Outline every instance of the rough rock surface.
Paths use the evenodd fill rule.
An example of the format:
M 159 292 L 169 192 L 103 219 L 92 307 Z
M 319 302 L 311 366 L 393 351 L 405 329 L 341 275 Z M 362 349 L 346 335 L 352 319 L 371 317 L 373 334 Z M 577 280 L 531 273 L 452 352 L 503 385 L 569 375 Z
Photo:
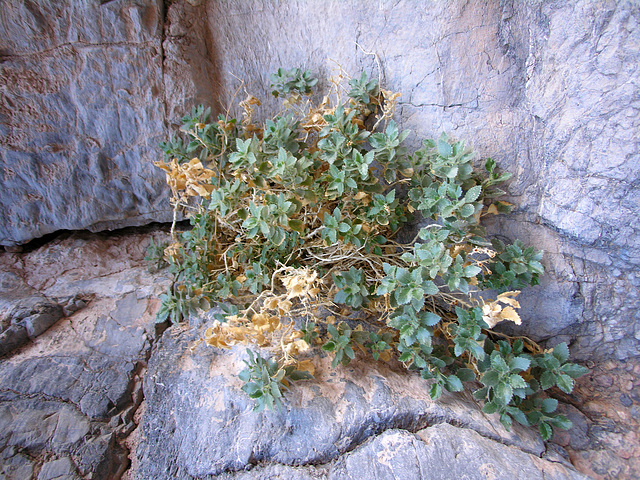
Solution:
M 495 419 L 484 415 L 472 399 L 463 395 L 444 395 L 437 403 L 428 399 L 428 385 L 417 376 L 379 364 L 355 362 L 346 368 L 330 369 L 330 358 L 319 359 L 314 381 L 297 382 L 288 395 L 287 407 L 279 411 L 252 412 L 252 401 L 241 392 L 237 373 L 243 368 L 244 348 L 237 347 L 231 352 L 216 350 L 202 343 L 202 329 L 185 326 L 167 329 L 154 349 L 144 382 L 145 408 L 138 434 L 136 469 L 128 474 L 131 479 L 165 479 L 244 478 L 242 471 L 251 470 L 252 478 L 273 478 L 275 471 L 284 478 L 430 478 L 419 474 L 419 468 L 433 468 L 438 472 L 450 471 L 449 477 L 437 475 L 433 478 L 484 478 L 493 471 L 501 478 L 585 478 L 552 450 L 548 456 L 545 446 L 534 431 L 518 427 L 507 433 Z
M 458 478 L 478 473 L 515 475 L 503 465 L 516 466 L 525 478 L 538 478 L 543 471 L 547 478 L 580 478 L 571 465 L 595 479 L 636 479 L 639 473 L 638 399 L 640 364 L 611 361 L 594 367 L 591 373 L 579 380 L 572 395 L 563 397 L 563 408 L 575 424 L 570 432 L 556 432 L 555 444 L 543 444 L 534 432 L 523 428 L 506 433 L 496 419 L 480 414 L 474 401 L 464 395 L 447 395 L 439 402 L 429 400 L 425 382 L 393 365 L 356 363 L 347 368 L 329 369 L 329 358 L 319 359 L 315 380 L 293 385 L 284 411 L 255 413 L 236 376 L 247 355 L 242 348 L 229 352 L 216 350 L 200 343 L 202 324 L 169 328 L 159 340 L 153 317 L 159 305 L 158 296 L 169 284 L 164 272 L 148 273 L 142 260 L 150 233 L 122 233 L 115 235 L 66 234 L 47 245 L 21 253 L 0 253 L 0 270 L 14 281 L 0 283 L 3 300 L 21 284 L 17 301 L 51 299 L 64 307 L 64 315 L 51 328 L 0 360 L 0 479 L 92 479 L 198 478 L 243 479 L 412 478 L 420 468 L 432 471 L 445 463 Z M 167 234 L 156 232 L 156 243 Z M 389 455 L 397 447 L 403 454 Z M 78 302 L 87 304 L 75 311 Z M 470 451 L 464 445 L 478 445 Z
M 635 478 L 640 475 L 640 362 L 633 360 L 625 362 L 610 361 L 594 366 L 590 374 L 578 379 L 573 394 L 562 398 L 566 403 L 562 408 L 575 427 L 566 432 L 559 432 L 554 441 L 567 450 L 574 465 L 582 471 L 597 479 Z
M 157 297 L 168 285 L 168 279 L 161 273 L 152 276 L 146 270 L 143 259 L 149 236 L 137 235 L 107 239 L 84 235 L 73 235 L 26 254 L 5 254 L 0 257 L 0 268 L 5 276 L 10 275 L 22 281 L 23 302 L 39 301 L 43 298 L 75 298 L 79 295 L 89 300 L 85 308 L 72 312 L 67 304 L 68 316 L 18 350 L 0 360 L 0 478 L 20 480 L 33 479 L 45 480 L 86 478 L 101 479 L 118 478 L 128 465 L 127 451 L 119 444 L 134 427 L 133 416 L 141 400 L 142 375 L 155 333 L 154 315 L 159 303 Z M 3 295 L 15 292 L 15 285 L 2 282 Z
M 434 2 L 427 6 L 410 0 L 382 1 L 367 5 L 357 1 L 281 3 L 277 2 L 207 2 L 208 19 L 219 57 L 221 104 L 228 104 L 242 79 L 250 79 L 245 88 L 265 101 L 260 112 L 265 115 L 277 108 L 268 91 L 269 75 L 279 67 L 304 66 L 323 79 L 335 72 L 339 64 L 349 75 L 365 70 L 381 76 L 389 89 L 402 93 L 397 114 L 402 127 L 414 131 L 413 142 L 445 132 L 467 141 L 481 156 L 490 156 L 514 176 L 509 187 L 510 200 L 519 207 L 515 213 L 493 224 L 493 233 L 545 248 L 547 273 L 545 284 L 522 295 L 523 311 L 531 311 L 523 331 L 540 341 L 570 342 L 575 359 L 625 359 L 640 356 L 640 283 L 639 186 L 640 148 L 634 132 L 640 127 L 640 70 L 640 7 L 633 2 L 597 1 L 548 2 Z M 376 52 L 382 69 L 379 73 L 374 57 L 365 52 Z
M 0 26 L 0 180 L 3 187 L 0 244 L 16 244 L 58 229 L 101 229 L 171 218 L 162 176 L 149 162 L 160 155 L 154 146 L 193 103 L 203 101 L 221 110 L 231 103 L 243 78 L 246 90 L 266 100 L 257 114 L 270 117 L 276 105 L 268 92 L 269 74 L 279 67 L 305 66 L 321 77 L 320 90 L 340 64 L 351 75 L 364 69 L 380 76 L 387 87 L 402 94 L 397 117 L 403 127 L 415 131 L 414 144 L 443 130 L 468 141 L 482 156 L 491 156 L 515 176 L 508 191 L 519 210 L 506 221 L 495 220 L 492 232 L 545 247 L 548 276 L 542 286 L 522 295 L 524 310 L 537 312 L 527 318 L 523 332 L 552 344 L 568 340 L 576 360 L 627 359 L 640 355 L 640 305 L 638 268 L 640 259 L 638 171 L 638 75 L 640 7 L 634 2 L 607 0 L 506 2 L 456 1 L 421 4 L 412 0 L 365 2 L 315 2 L 178 0 L 169 2 L 132 0 L 40 2 L 4 2 Z M 383 71 L 369 53 L 376 52 Z
M 88 229 L 99 230 L 171 219 L 165 193 L 164 177 L 150 163 L 158 157 L 157 144 L 165 133 L 162 33 L 163 27 L 163 5 L 158 1 L 77 2 L 73 1 L 52 2 L 43 0 L 24 2 L 2 1 L 0 21 L 0 180 L 3 192 L 1 197 L 0 244 L 7 245 L 24 242 L 58 230 Z
M 41 334 L 58 321 L 64 314 L 62 306 L 41 294 L 31 287 L 16 273 L 9 271 L 2 271 L 0 275 L 0 357 L 26 344 L 29 340 Z

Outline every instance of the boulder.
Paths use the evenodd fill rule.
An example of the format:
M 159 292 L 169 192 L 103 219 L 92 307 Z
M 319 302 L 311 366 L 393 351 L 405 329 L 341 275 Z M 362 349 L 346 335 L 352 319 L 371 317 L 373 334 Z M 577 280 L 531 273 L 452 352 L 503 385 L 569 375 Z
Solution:
M 485 478 L 488 472 L 498 473 L 497 478 L 586 478 L 574 470 L 567 461 L 554 454 L 545 460 L 546 447 L 535 432 L 517 425 L 508 433 L 495 417 L 484 415 L 469 394 L 445 394 L 436 402 L 428 396 L 428 384 L 417 375 L 404 371 L 401 366 L 359 361 L 333 371 L 328 357 L 313 357 L 317 367 L 314 380 L 296 382 L 287 394 L 285 407 L 280 410 L 253 412 L 253 402 L 240 389 L 242 384 L 237 375 L 248 357 L 244 346 L 228 351 L 215 350 L 202 342 L 202 328 L 181 326 L 168 329 L 154 348 L 144 382 L 145 407 L 138 433 L 136 469 L 128 473 L 130 479 L 166 479 L 243 478 L 243 471 L 250 470 L 254 478 L 268 478 L 276 472 L 284 478 L 394 478 L 391 473 L 409 478 L 428 478 L 419 474 L 421 460 L 426 471 L 451 472 L 445 478 Z
M 18 244 L 60 230 L 90 229 L 96 231 L 171 219 L 164 176 L 150 164 L 160 156 L 156 145 L 165 135 L 163 68 L 163 4 L 159 1 L 77 2 L 73 1 L 51 2 L 43 0 L 32 2 L 4 3 L 0 31 L 0 179 L 3 191 L 0 206 L 4 212 L 0 224 L 0 245 Z

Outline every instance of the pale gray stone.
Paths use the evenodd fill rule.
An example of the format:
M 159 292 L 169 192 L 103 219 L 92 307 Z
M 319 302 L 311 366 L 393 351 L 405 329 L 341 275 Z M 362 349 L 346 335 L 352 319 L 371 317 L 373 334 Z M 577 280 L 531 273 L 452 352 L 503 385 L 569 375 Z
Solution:
M 356 465 L 349 452 L 363 452 L 354 457 L 364 464 L 386 455 L 378 440 L 389 430 L 412 436 L 411 432 L 440 431 L 432 425 L 451 424 L 471 433 L 482 441 L 469 458 L 487 447 L 484 459 L 496 466 L 504 462 L 513 464 L 513 470 L 504 470 L 510 475 L 518 469 L 537 478 L 555 469 L 549 462 L 538 460 L 546 449 L 535 431 L 515 425 L 510 433 L 504 430 L 496 418 L 482 414 L 477 404 L 468 395 L 446 393 L 439 401 L 431 401 L 427 392 L 429 384 L 416 375 L 381 364 L 355 362 L 345 368 L 330 369 L 330 358 L 313 357 L 317 367 L 314 380 L 295 383 L 287 394 L 284 409 L 277 411 L 252 412 L 253 403 L 240 389 L 241 383 L 237 377 L 247 357 L 243 347 L 236 347 L 231 352 L 217 350 L 200 343 L 203 330 L 174 327 L 166 331 L 152 354 L 144 383 L 145 407 L 141 425 L 141 440 L 136 452 L 138 466 L 135 472 L 138 479 L 204 478 L 244 478 L 240 472 L 258 467 L 253 478 L 269 478 L 267 474 L 278 464 L 287 467 L 325 465 L 333 478 L 371 478 L 371 471 L 344 464 Z M 278 467 L 284 478 L 325 478 L 326 470 L 310 471 Z M 406 470 L 404 478 L 429 478 L 412 475 L 416 452 L 411 463 L 398 454 L 391 467 Z M 439 438 L 459 451 L 467 441 L 456 443 L 455 434 Z M 445 455 L 441 458 L 432 453 L 432 463 L 441 463 L 438 471 L 449 467 L 450 459 Z M 568 474 L 551 478 L 581 478 L 568 466 L 561 469 Z M 455 473 L 465 470 L 462 458 Z M 340 476 L 348 469 L 351 477 Z M 469 469 L 477 469 L 477 464 L 470 463 Z
M 498 480 L 509 480 L 519 478 L 537 478 L 571 480 L 587 480 L 588 477 L 577 472 L 573 468 L 539 458 L 516 448 L 490 441 L 471 430 L 441 423 L 413 433 L 401 430 L 388 430 L 339 459 L 332 467 L 328 477 L 329 480 L 346 479 L 359 479 L 386 480 L 408 478 L 422 479 L 433 478 L 444 480 L 456 480 L 460 479 L 475 480 L 490 478 Z

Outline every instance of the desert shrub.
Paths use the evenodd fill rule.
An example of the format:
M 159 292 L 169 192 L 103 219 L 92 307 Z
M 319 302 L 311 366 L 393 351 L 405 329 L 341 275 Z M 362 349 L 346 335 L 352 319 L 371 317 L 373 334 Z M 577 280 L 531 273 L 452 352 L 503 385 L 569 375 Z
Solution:
M 243 112 L 241 121 L 224 115 L 213 118 L 209 109 L 198 107 L 184 118 L 180 135 L 161 145 L 166 157 L 156 165 L 166 172 L 175 211 L 185 210 L 193 228 L 175 238 L 163 254 L 174 275 L 174 285 L 163 297 L 158 320 L 176 322 L 217 302 L 225 310 L 205 333 L 206 343 L 223 349 L 246 341 L 272 351 L 267 359 L 251 352 L 241 378 L 258 408 L 278 406 L 291 382 L 314 373 L 308 350 L 318 346 L 333 356 L 333 368 L 348 364 L 359 355 L 370 355 L 377 361 L 396 359 L 431 383 L 430 394 L 435 399 L 445 391 L 462 391 L 467 383 L 487 413 L 497 413 L 508 429 L 514 420 L 524 425 L 537 425 L 544 439 L 551 438 L 552 427 L 569 428 L 569 419 L 556 413 L 557 402 L 546 395 L 553 386 L 570 394 L 574 380 L 587 370 L 569 361 L 566 343 L 546 351 L 525 337 L 512 338 L 492 330 L 501 321 L 520 323 L 518 290 L 537 283 L 543 271 L 540 252 L 517 241 L 510 245 L 488 239 L 481 218 L 508 212 L 511 205 L 501 200 L 501 184 L 510 178 L 490 159 L 480 163 L 463 142 L 443 134 L 410 153 L 402 144 L 410 133 L 401 131 L 392 118 L 398 95 L 384 89 L 365 73 L 352 80 L 334 79 L 326 96 L 316 105 L 308 97 L 317 81 L 306 70 L 280 70 L 272 76 L 272 94 L 286 102 L 284 111 L 260 125 L 253 124 L 253 114 L 260 101 L 250 95 L 240 103 Z M 421 225 L 413 242 L 398 243 L 397 232 L 417 222 Z

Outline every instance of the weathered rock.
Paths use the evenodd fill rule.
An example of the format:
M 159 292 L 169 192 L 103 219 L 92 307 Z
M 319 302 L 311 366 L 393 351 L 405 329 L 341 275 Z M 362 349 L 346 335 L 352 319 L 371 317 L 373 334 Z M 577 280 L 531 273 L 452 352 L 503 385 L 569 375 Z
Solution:
M 148 161 L 158 156 L 155 144 L 169 133 L 165 128 L 200 100 L 222 110 L 232 103 L 240 84 L 264 101 L 257 117 L 268 117 L 279 108 L 269 92 L 269 74 L 279 67 L 304 66 L 320 77 L 319 91 L 328 85 L 327 77 L 341 65 L 348 74 L 368 70 L 392 90 L 403 93 L 396 116 L 403 127 L 414 130 L 413 145 L 444 130 L 467 141 L 483 156 L 492 156 L 514 176 L 509 189 L 511 200 L 520 207 L 514 217 L 494 223 L 493 232 L 546 247 L 548 276 L 543 286 L 522 296 L 525 325 L 521 331 L 541 341 L 570 341 L 576 359 L 632 358 L 640 352 L 640 302 L 637 271 L 640 258 L 638 173 L 638 148 L 634 133 L 638 126 L 638 73 L 640 8 L 632 2 L 599 1 L 551 2 L 437 2 L 424 7 L 410 0 L 376 2 L 375 8 L 355 1 L 295 3 L 187 0 L 166 3 L 126 0 L 115 2 L 33 2 L 7 5 L 0 26 L 1 125 L 0 168 L 4 193 L 0 244 L 18 243 L 54 230 L 78 228 L 99 229 L 171 218 L 162 176 Z
M 362 479 L 434 478 L 445 480 L 464 479 L 484 479 L 488 478 L 506 480 L 517 478 L 573 479 L 585 479 L 589 478 L 561 464 L 545 460 L 516 448 L 492 441 L 467 428 L 461 428 L 448 424 L 441 424 L 422 429 L 414 434 L 403 430 L 388 430 L 339 459 L 331 469 L 327 479 L 357 478 Z
M 0 356 L 3 356 L 26 344 L 30 340 L 41 334 L 57 322 L 65 313 L 62 306 L 46 297 L 31 287 L 16 273 L 10 271 L 0 272 Z M 74 303 L 73 308 L 78 309 Z
M 140 379 L 155 334 L 154 315 L 159 305 L 158 296 L 169 284 L 163 272 L 149 275 L 142 260 L 149 236 L 139 235 L 102 239 L 89 235 L 74 235 L 26 254 L 0 254 L 2 269 L 31 286 L 19 300 L 27 304 L 42 297 L 62 299 L 70 315 L 0 362 L 0 478 L 22 479 L 118 478 L 128 463 L 126 449 L 120 445 L 121 437 L 133 429 L 133 413 L 140 403 Z M 84 309 L 76 309 L 80 294 L 82 298 L 91 299 Z
M 342 473 L 347 469 L 352 478 L 369 478 L 370 473 L 346 466 L 355 463 L 347 452 L 363 452 L 352 458 L 366 463 L 385 455 L 383 449 L 361 450 L 369 438 L 376 437 L 372 446 L 383 432 L 400 429 L 406 436 L 437 424 L 451 424 L 471 432 L 489 445 L 498 445 L 496 456 L 487 453 L 496 466 L 506 461 L 518 464 L 522 471 L 545 473 L 563 470 L 566 475 L 549 478 L 583 478 L 569 466 L 556 468 L 548 461 L 537 458 L 545 452 L 545 446 L 534 431 L 517 426 L 508 433 L 495 418 L 484 415 L 470 396 L 446 394 L 438 401 L 429 400 L 428 384 L 417 376 L 379 364 L 352 363 L 349 367 L 331 370 L 329 358 L 315 359 L 319 364 L 313 381 L 296 383 L 288 394 L 286 408 L 280 411 L 252 412 L 253 403 L 241 390 L 237 374 L 243 367 L 242 359 L 248 358 L 243 348 L 236 348 L 231 352 L 216 351 L 201 342 L 202 330 L 186 327 L 176 327 L 167 330 L 153 352 L 144 385 L 145 405 L 136 457 L 137 469 L 130 477 L 139 479 L 204 478 L 219 475 L 227 475 L 259 465 L 301 466 L 327 464 L 330 478 L 345 478 Z M 283 478 L 305 478 L 326 478 L 322 470 L 304 473 L 282 467 Z M 398 456 L 397 465 L 410 471 L 413 467 Z M 264 472 L 254 478 L 268 478 Z M 511 451 L 518 452 L 517 456 L 508 456 Z
M 171 219 L 163 176 L 150 162 L 158 157 L 157 144 L 165 134 L 162 33 L 163 29 L 163 4 L 159 1 L 77 2 L 73 1 L 51 2 L 43 0 L 23 3 L 3 2 L 0 24 L 0 172 L 3 194 L 0 203 L 3 213 L 0 223 L 0 246 L 21 243 L 61 229 L 84 229 L 101 230 Z
M 575 425 L 571 430 L 559 433 L 554 441 L 565 448 L 569 453 L 572 463 L 582 471 L 598 479 L 637 478 L 640 471 L 640 394 L 640 363 L 636 359 L 625 362 L 610 361 L 594 367 L 590 374 L 577 380 L 574 392 L 566 400 L 575 406 L 564 405 L 561 409 Z
M 494 223 L 492 232 L 546 248 L 547 279 L 543 285 L 522 296 L 525 325 L 518 331 L 552 344 L 569 341 L 576 359 L 632 358 L 640 353 L 640 303 L 637 272 L 640 260 L 638 165 L 640 154 L 634 133 L 640 122 L 638 75 L 640 7 L 631 2 L 600 1 L 550 2 L 437 2 L 428 6 L 409 1 L 378 1 L 374 7 L 356 2 L 302 2 L 275 9 L 271 2 L 206 2 L 210 29 L 217 50 L 225 53 L 211 58 L 219 68 L 220 104 L 230 104 L 242 78 L 248 91 L 264 100 L 259 115 L 269 116 L 280 107 L 269 91 L 269 75 L 279 67 L 303 66 L 322 78 L 317 90 L 327 86 L 326 79 L 340 65 L 350 75 L 364 70 L 380 76 L 389 89 L 402 93 L 397 117 L 403 128 L 412 129 L 414 146 L 421 138 L 437 136 L 442 130 L 467 141 L 480 155 L 493 157 L 507 171 L 515 174 L 509 186 L 510 201 L 518 206 L 516 214 Z M 379 73 L 374 56 L 366 52 L 376 52 L 382 69 Z

